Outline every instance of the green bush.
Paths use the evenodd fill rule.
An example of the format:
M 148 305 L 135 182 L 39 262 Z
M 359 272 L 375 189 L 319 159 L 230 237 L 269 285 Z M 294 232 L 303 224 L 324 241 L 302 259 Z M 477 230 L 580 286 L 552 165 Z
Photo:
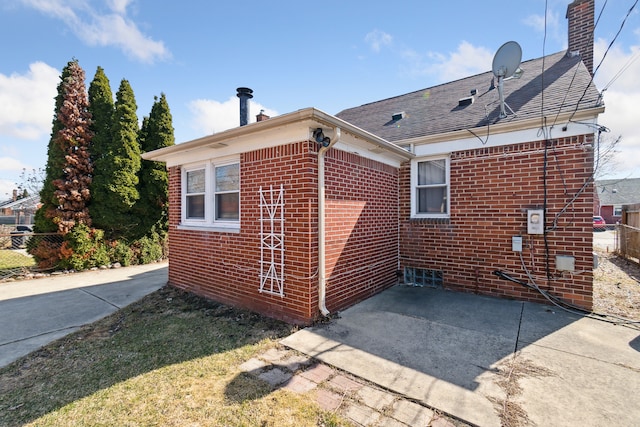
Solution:
M 163 243 L 157 235 L 150 236 L 145 236 L 134 242 L 133 249 L 136 254 L 139 264 L 146 264 L 154 262 L 163 258 L 164 254 L 163 247 Z
M 104 240 L 104 231 L 97 229 L 93 229 L 84 224 L 77 224 L 64 236 L 64 241 L 60 250 L 61 254 L 60 266 L 67 269 L 71 269 L 79 271 L 91 268 L 109 264 L 110 261 L 108 248 Z
M 121 240 L 112 243 L 112 247 L 110 255 L 110 258 L 113 263 L 119 263 L 123 266 L 130 266 L 136 261 L 134 252 L 130 246 L 125 242 Z

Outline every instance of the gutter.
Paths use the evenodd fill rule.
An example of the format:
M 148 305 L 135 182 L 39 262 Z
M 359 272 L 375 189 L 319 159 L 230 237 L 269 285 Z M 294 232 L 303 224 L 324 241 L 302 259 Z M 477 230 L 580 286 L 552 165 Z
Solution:
M 141 157 L 146 160 L 165 162 L 175 155 L 215 147 L 220 143 L 233 145 L 234 140 L 250 135 L 265 132 L 278 132 L 281 128 L 291 125 L 325 126 L 333 129 L 340 128 L 354 137 L 364 141 L 406 161 L 414 156 L 397 145 L 334 116 L 314 108 L 307 108 L 259 122 L 252 123 L 189 141 L 143 153 Z M 308 124 L 309 120 L 313 123 Z
M 318 305 L 319 309 L 323 316 L 328 316 L 330 313 L 326 306 L 326 268 L 325 261 L 326 257 L 325 230 L 325 153 L 340 140 L 341 134 L 341 129 L 337 126 L 334 130 L 334 136 L 327 147 L 321 146 L 318 152 L 318 298 L 319 296 Z

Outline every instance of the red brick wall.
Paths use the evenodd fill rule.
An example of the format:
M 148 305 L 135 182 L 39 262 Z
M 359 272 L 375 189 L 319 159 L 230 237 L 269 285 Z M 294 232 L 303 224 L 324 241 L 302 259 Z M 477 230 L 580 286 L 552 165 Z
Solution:
M 170 247 L 169 282 L 173 285 L 218 301 L 243 307 L 293 323 L 308 324 L 318 316 L 317 233 L 317 148 L 315 143 L 307 141 L 244 153 L 240 160 L 241 182 L 241 232 L 237 233 L 181 230 L 176 227 L 180 221 L 180 172 L 178 168 L 170 168 Z M 351 154 L 333 149 L 326 154 L 327 238 L 327 306 L 332 311 L 343 309 L 396 283 L 398 244 L 397 169 Z M 284 298 L 259 292 L 260 229 L 259 188 L 284 184 L 285 200 L 285 271 Z
M 602 217 L 608 225 L 609 224 L 614 224 L 621 219 L 621 216 L 614 216 L 614 206 L 612 205 L 607 205 L 600 207 L 600 211 L 598 215 L 602 216 Z
M 327 308 L 331 311 L 341 310 L 367 298 L 397 283 L 398 255 L 398 169 L 357 155 L 333 149 L 326 153 L 326 244 Z
M 317 158 L 314 145 L 307 141 L 244 153 L 240 161 L 241 185 L 241 233 L 181 230 L 176 227 L 180 221 L 180 172 L 178 168 L 170 168 L 170 222 L 169 249 L 170 253 L 169 276 L 170 284 L 218 301 L 242 307 L 294 323 L 305 324 L 317 314 L 316 258 L 313 254 L 318 244 L 314 234 L 317 229 L 317 175 L 316 170 Z M 285 209 L 285 272 L 284 297 L 259 292 L 260 285 L 259 188 L 284 185 Z
M 543 208 L 544 200 L 543 172 L 545 141 L 508 146 L 455 152 L 451 157 L 451 171 L 450 218 L 446 220 L 410 219 L 410 163 L 403 165 L 400 175 L 400 255 L 401 267 L 412 267 L 444 271 L 444 287 L 458 290 L 538 302 L 546 301 L 540 294 L 521 285 L 498 278 L 493 272 L 499 269 L 521 280 L 527 280 L 519 255 L 512 251 L 512 235 L 523 235 L 523 256 L 525 264 L 540 287 L 570 302 L 590 309 L 592 305 L 592 231 L 593 185 L 589 184 L 558 219 L 555 229 L 547 232 L 547 243 L 542 235 L 527 235 L 527 208 Z M 593 135 L 553 140 L 547 151 L 547 200 L 546 227 L 551 227 L 556 216 L 582 187 L 592 174 L 593 152 L 581 148 L 580 142 L 593 142 Z M 555 270 L 555 255 L 571 255 L 575 257 L 576 275 Z M 551 278 L 547 279 L 547 247 L 548 245 L 548 262 Z

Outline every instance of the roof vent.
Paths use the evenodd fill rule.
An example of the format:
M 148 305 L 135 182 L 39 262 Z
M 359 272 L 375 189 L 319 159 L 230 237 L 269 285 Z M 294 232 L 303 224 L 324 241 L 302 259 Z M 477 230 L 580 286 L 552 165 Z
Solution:
M 471 96 L 467 97 L 459 99 L 458 104 L 459 107 L 464 107 L 473 104 L 475 100 L 475 98 L 474 96 Z
M 400 112 L 399 112 L 392 114 L 392 119 L 393 121 L 397 121 L 402 119 L 407 116 L 406 115 L 404 111 Z
M 617 187 L 616 189 L 615 187 L 613 190 L 612 188 L 612 193 L 617 193 L 618 191 Z

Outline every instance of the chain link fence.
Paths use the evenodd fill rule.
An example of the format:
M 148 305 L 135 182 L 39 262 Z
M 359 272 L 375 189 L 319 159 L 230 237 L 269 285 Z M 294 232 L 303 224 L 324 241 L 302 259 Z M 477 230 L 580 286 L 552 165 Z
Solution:
M 31 242 L 40 241 L 44 240 L 51 247 L 61 247 L 63 240 L 62 235 L 55 233 L 33 233 L 29 227 L 25 226 L 0 226 L 0 282 L 10 279 L 29 277 L 49 270 L 48 268 L 42 268 L 37 265 L 33 257 L 27 250 Z

